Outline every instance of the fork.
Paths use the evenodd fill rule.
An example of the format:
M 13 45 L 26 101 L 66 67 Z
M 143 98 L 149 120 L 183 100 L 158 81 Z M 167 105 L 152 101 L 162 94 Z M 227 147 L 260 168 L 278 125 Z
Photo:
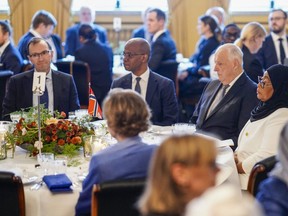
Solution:
M 31 190 L 37 190 L 43 185 L 43 181 L 39 181 L 39 182 L 33 185 L 30 189 Z

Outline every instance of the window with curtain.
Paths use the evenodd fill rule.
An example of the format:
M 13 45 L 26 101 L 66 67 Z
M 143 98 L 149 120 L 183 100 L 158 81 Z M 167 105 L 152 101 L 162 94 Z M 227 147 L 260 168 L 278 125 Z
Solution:
M 72 12 L 79 11 L 79 9 L 83 4 L 88 5 L 89 5 L 97 11 L 113 11 L 117 10 L 124 11 L 142 11 L 146 8 L 150 6 L 153 7 L 161 8 L 162 10 L 167 11 L 168 9 L 167 0 L 115 0 L 73 0 L 72 5 Z
M 288 0 L 230 0 L 230 4 L 229 11 L 231 14 L 236 13 L 242 13 L 261 12 L 267 12 L 274 8 L 280 8 L 287 12 L 288 8 Z
M 8 0 L 0 0 L 0 12 L 7 12 L 9 9 Z

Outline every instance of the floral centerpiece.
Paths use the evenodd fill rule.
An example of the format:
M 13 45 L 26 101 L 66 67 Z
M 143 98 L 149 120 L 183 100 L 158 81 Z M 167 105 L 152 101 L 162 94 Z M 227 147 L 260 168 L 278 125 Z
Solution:
M 69 156 L 73 156 L 78 154 L 80 148 L 84 145 L 83 138 L 84 136 L 94 134 L 93 129 L 89 122 L 91 117 L 87 114 L 79 119 L 70 120 L 65 118 L 67 114 L 57 112 L 57 111 L 52 114 L 46 109 L 41 106 L 40 118 L 41 126 L 41 140 L 43 144 L 43 149 L 42 147 L 41 152 L 50 152 L 56 154 L 63 154 Z M 30 152 L 30 156 L 36 156 L 40 151 L 36 148 L 38 139 L 39 141 L 38 132 L 38 120 L 37 107 L 32 107 L 26 112 L 22 112 L 22 116 L 18 123 L 16 123 L 15 127 L 6 134 L 6 138 L 9 143 L 13 143 L 21 147 L 26 149 Z

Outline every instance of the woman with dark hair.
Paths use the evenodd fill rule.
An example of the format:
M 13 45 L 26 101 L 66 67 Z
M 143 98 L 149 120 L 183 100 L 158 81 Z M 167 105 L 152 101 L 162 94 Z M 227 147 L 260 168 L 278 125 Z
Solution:
M 259 105 L 252 110 L 250 119 L 243 128 L 238 139 L 238 147 L 235 152 L 235 160 L 240 179 L 242 189 L 245 190 L 247 189 L 248 180 L 250 172 L 255 164 L 261 160 L 276 154 L 279 141 L 280 133 L 283 127 L 288 120 L 288 67 L 278 64 L 268 68 L 263 77 L 259 77 L 259 81 L 257 89 L 257 97 L 260 101 Z
M 197 95 L 201 94 L 206 83 L 200 83 L 199 80 L 203 75 L 202 70 L 199 70 L 201 66 L 208 65 L 209 63 L 209 58 L 213 51 L 219 46 L 220 42 L 219 34 L 221 36 L 221 31 L 214 17 L 206 15 L 199 17 L 198 22 L 197 28 L 201 38 L 197 48 L 197 51 L 190 57 L 190 61 L 193 65 L 186 70 L 181 72 L 178 77 L 179 81 L 179 94 L 180 98 L 189 96 L 193 95 Z

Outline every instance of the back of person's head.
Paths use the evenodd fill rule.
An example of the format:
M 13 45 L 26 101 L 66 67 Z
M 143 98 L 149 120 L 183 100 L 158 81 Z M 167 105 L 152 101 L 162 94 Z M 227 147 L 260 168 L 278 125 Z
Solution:
M 165 12 L 158 8 L 154 8 L 150 9 L 147 13 L 155 12 L 156 13 L 156 17 L 158 21 L 160 20 L 164 20 L 165 23 L 166 19 L 166 15 Z
M 57 22 L 54 16 L 49 12 L 45 10 L 40 10 L 36 12 L 32 18 L 31 26 L 33 29 L 37 29 L 40 24 L 42 23 L 46 26 L 51 25 L 55 27 L 57 24 Z
M 116 88 L 111 90 L 106 98 L 105 97 L 103 108 L 103 113 L 106 120 L 107 118 L 107 123 L 108 127 L 112 129 L 116 133 L 122 136 L 127 137 L 132 137 L 137 135 L 141 132 L 148 130 L 150 123 L 149 118 L 150 120 L 150 112 L 149 108 L 147 104 L 141 95 L 134 91 L 130 89 L 122 89 Z
M 12 35 L 12 31 L 11 27 L 9 23 L 10 22 L 6 20 L 4 21 L 5 20 L 0 20 L 0 29 L 2 33 L 3 35 L 4 33 L 4 35 L 8 33 L 9 37 L 10 36 Z
M 215 166 L 216 154 L 217 154 L 214 141 L 211 140 L 198 135 L 184 135 L 182 136 L 172 136 L 165 140 L 159 147 L 154 155 L 150 165 L 149 175 L 146 188 L 139 202 L 139 208 L 142 214 L 145 215 L 149 213 L 168 213 L 172 215 L 179 215 L 183 213 L 187 202 L 204 192 L 209 187 L 214 186 L 216 173 L 213 179 L 206 178 L 197 172 L 193 174 L 193 170 L 208 165 L 210 171 L 204 170 L 205 174 L 212 172 L 217 171 Z M 193 187 L 193 182 L 197 184 L 197 188 Z
M 204 24 L 209 26 L 211 33 L 216 37 L 219 42 L 221 41 L 221 30 L 216 19 L 212 14 L 212 16 L 208 15 L 203 15 L 199 17 L 199 20 L 203 22 Z
M 264 216 L 264 215 L 260 206 L 254 199 L 251 195 L 247 193 L 241 194 L 240 189 L 235 187 L 231 185 L 222 185 L 208 190 L 201 196 L 191 201 L 187 206 L 185 216 Z
M 80 28 L 79 29 L 79 36 L 84 38 L 86 40 L 95 40 L 97 36 L 95 30 L 90 26 L 92 25 L 85 24 L 81 24 Z
M 226 25 L 223 30 L 222 35 L 222 44 L 229 43 L 234 43 L 236 39 L 238 39 L 240 36 L 241 29 L 234 23 L 229 23 L 231 24 Z
M 225 12 L 223 8 L 221 7 L 212 7 L 208 9 L 205 14 L 208 15 L 214 15 L 217 19 L 219 25 L 224 25 L 225 21 Z
M 265 29 L 260 23 L 256 22 L 251 22 L 247 24 L 242 28 L 242 30 L 240 36 L 240 38 L 235 41 L 235 44 L 241 48 L 243 47 L 243 43 L 244 41 L 255 40 L 255 39 L 261 37 L 259 38 L 264 38 L 266 35 L 266 31 Z

